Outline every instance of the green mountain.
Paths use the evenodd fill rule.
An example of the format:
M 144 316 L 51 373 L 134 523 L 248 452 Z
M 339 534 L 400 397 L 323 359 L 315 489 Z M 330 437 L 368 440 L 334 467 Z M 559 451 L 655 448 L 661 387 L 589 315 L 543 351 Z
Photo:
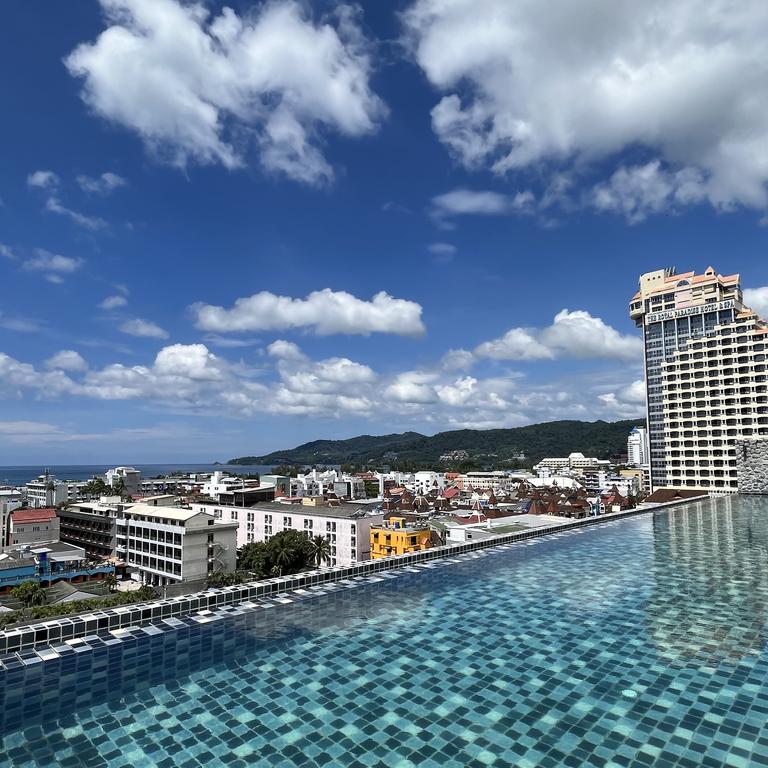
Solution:
M 468 460 L 483 466 L 510 465 L 521 451 L 526 455 L 525 464 L 532 464 L 547 456 L 551 457 L 566 456 L 575 450 L 601 459 L 625 453 L 627 436 L 634 426 L 644 426 L 643 420 L 625 420 L 614 422 L 557 421 L 507 429 L 449 431 L 427 436 L 414 432 L 378 436 L 364 435 L 344 440 L 316 440 L 289 450 L 278 451 L 262 456 L 250 456 L 231 459 L 228 464 L 247 465 L 386 464 L 437 465 L 442 455 L 455 451 L 466 451 Z

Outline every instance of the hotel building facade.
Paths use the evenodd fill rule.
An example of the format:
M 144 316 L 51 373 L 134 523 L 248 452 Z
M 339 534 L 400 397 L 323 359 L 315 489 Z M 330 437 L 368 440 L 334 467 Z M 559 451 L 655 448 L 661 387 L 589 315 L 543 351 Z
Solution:
M 690 272 L 679 274 L 672 268 L 646 273 L 641 276 L 639 289 L 630 302 L 630 316 L 643 331 L 651 490 L 668 487 L 700 489 L 712 493 L 730 493 L 738 490 L 736 440 L 768 436 L 768 390 L 766 352 L 768 325 L 744 304 L 738 275 L 721 276 L 710 266 L 701 276 Z

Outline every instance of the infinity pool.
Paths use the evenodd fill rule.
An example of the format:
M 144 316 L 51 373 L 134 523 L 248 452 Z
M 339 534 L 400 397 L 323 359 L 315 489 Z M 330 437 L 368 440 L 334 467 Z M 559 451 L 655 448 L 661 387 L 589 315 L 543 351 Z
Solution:
M 17 766 L 272 766 L 388 768 L 465 768 L 469 766 L 682 766 L 768 766 L 768 655 L 765 648 L 768 605 L 768 502 L 750 498 L 728 498 L 513 545 L 503 549 L 329 589 L 320 594 L 238 612 L 202 625 L 189 621 L 134 631 L 107 643 L 95 640 L 46 660 L 2 672 L 2 764 Z

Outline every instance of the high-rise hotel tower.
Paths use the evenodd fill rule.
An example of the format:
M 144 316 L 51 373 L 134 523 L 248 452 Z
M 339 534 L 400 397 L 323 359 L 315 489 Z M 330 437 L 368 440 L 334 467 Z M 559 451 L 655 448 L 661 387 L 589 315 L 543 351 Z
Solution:
M 641 275 L 639 290 L 630 302 L 630 315 L 643 330 L 651 481 L 652 488 L 692 488 L 725 493 L 737 491 L 738 486 L 735 440 L 768 434 L 768 378 L 766 352 L 768 325 L 744 305 L 738 275 L 722 276 L 709 266 L 702 276 L 689 272 L 677 275 L 674 269 L 659 270 Z

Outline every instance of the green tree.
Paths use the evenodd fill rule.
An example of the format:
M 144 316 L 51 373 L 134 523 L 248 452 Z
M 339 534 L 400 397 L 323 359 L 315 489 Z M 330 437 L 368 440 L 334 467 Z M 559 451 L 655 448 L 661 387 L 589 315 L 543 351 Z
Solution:
M 137 590 L 134 593 L 139 601 L 151 601 L 157 599 L 158 595 L 157 591 L 151 586 L 147 585 L 143 585 Z
M 94 477 L 83 486 L 82 491 L 83 494 L 90 497 L 98 497 L 111 494 L 112 490 L 101 477 Z
M 117 587 L 117 579 L 114 573 L 107 573 L 102 582 L 107 586 L 110 593 L 115 592 Z
M 331 549 L 329 540 L 325 537 L 321 535 L 315 535 L 310 541 L 311 546 L 312 562 L 316 567 L 320 567 L 324 564 L 329 564 L 331 559 Z
M 30 608 L 34 606 L 42 606 L 48 601 L 45 593 L 39 582 L 35 581 L 26 581 L 11 590 L 11 596 L 20 601 L 25 608 Z

